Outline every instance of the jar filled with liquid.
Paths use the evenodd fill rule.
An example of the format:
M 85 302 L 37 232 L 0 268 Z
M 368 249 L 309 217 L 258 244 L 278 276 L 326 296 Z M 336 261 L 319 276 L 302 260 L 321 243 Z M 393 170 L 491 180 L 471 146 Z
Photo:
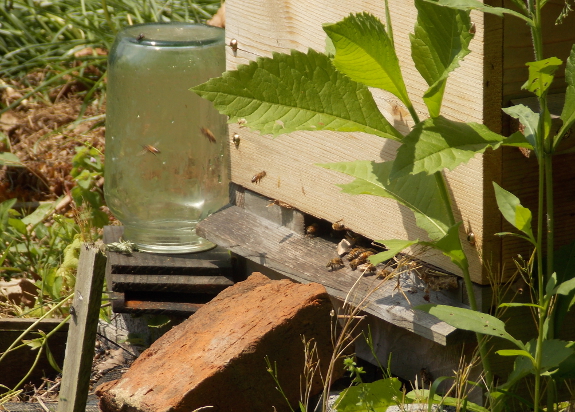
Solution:
M 153 23 L 127 27 L 118 34 L 109 56 L 106 131 L 105 195 L 107 204 L 113 214 L 124 226 L 124 239 L 136 243 L 140 250 L 161 253 L 187 253 L 205 250 L 216 246 L 195 234 L 196 223 L 228 203 L 229 163 L 226 117 L 219 114 L 210 102 L 201 98 L 189 89 L 223 73 L 225 69 L 224 29 L 199 24 L 179 23 Z

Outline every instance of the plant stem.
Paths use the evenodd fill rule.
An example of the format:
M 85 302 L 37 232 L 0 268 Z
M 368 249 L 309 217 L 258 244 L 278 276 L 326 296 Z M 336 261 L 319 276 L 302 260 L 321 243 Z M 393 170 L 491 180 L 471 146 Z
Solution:
M 477 342 L 480 355 L 485 374 L 485 379 L 489 388 L 492 386 L 493 381 L 486 343 L 485 335 L 478 333 L 476 333 Z M 442 172 L 436 172 L 434 175 L 441 194 L 441 197 L 448 211 L 449 221 L 449 225 L 452 226 L 456 224 L 450 197 L 447 189 L 447 185 L 444 176 Z M 463 277 L 467 295 L 469 300 L 470 308 L 474 311 L 478 311 L 477 304 L 473 288 L 473 284 L 470 275 L 466 257 L 465 261 L 465 265 L 461 268 L 463 272 Z M 461 243 L 461 239 L 459 239 L 461 251 L 464 253 Z

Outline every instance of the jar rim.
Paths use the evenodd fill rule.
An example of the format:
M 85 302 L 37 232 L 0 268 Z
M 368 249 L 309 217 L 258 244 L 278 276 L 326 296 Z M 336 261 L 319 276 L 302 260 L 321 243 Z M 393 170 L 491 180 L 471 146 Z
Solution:
M 175 22 L 158 22 L 156 23 L 147 23 L 137 24 L 126 27 L 121 31 L 120 36 L 126 39 L 131 43 L 151 47 L 201 47 L 224 42 L 224 30 L 220 28 L 199 23 Z

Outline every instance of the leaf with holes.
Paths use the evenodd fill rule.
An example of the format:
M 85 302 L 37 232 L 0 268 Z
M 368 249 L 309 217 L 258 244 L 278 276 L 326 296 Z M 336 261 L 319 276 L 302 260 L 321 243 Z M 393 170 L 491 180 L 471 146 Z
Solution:
M 416 305 L 415 309 L 421 310 L 435 316 L 439 319 L 454 327 L 486 335 L 499 337 L 507 340 L 513 343 L 522 350 L 527 350 L 522 342 L 514 338 L 506 331 L 504 322 L 490 315 L 464 308 L 441 305 L 426 304 L 417 306 Z

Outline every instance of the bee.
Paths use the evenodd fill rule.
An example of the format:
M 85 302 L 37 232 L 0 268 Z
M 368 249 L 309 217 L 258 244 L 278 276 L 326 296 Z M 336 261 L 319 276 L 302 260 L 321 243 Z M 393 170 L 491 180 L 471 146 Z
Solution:
M 234 144 L 236 148 L 238 148 L 240 143 L 240 138 L 239 134 L 235 133 L 234 134 L 232 138 L 232 141 Z
M 433 376 L 426 368 L 422 368 L 421 371 L 422 378 L 422 382 L 427 385 L 431 385 L 433 382 Z
M 216 143 L 216 139 L 214 135 L 209 129 L 205 127 L 201 127 L 200 130 L 203 135 L 208 139 L 210 143 Z
M 363 263 L 357 259 L 354 259 L 350 261 L 350 267 L 352 270 L 356 270 L 359 265 Z
M 377 277 L 380 278 L 385 278 L 391 274 L 391 273 L 388 269 L 384 268 L 382 269 L 380 269 L 376 274 Z
M 237 121 L 239 122 L 237 122 L 240 127 L 245 127 L 247 123 L 247 120 L 244 118 L 242 118 Z
M 366 250 L 365 249 L 361 247 L 357 247 L 350 250 L 352 251 L 349 252 L 347 257 L 348 261 L 351 261 L 355 259 L 362 253 Z
M 369 263 L 364 264 L 362 267 L 365 272 L 375 272 L 376 270 L 376 266 L 371 263 L 367 262 Z
M 474 35 L 476 32 L 476 27 L 475 23 L 472 23 L 469 30 L 469 33 Z
M 237 53 L 238 47 L 238 41 L 235 39 L 231 39 L 229 45 L 232 50 L 235 53 L 233 54 Z
M 330 260 L 326 266 L 328 268 L 333 271 L 339 269 L 344 266 L 344 264 L 341 258 L 335 258 L 331 260 Z
M 143 154 L 147 152 L 151 153 L 154 155 L 160 154 L 161 153 L 160 150 L 155 147 L 151 145 L 142 145 L 143 149 L 142 155 Z
M 257 184 L 266 176 L 266 172 L 265 171 L 261 171 L 252 177 L 251 182 Z
M 275 205 L 289 209 L 294 209 L 294 207 L 282 201 L 275 199 L 277 200 L 270 200 L 267 206 L 265 207 L 271 207 L 269 206 Z
M 136 39 L 138 42 L 144 39 L 145 37 L 146 36 L 142 33 L 140 33 L 136 38 Z
M 376 253 L 375 251 L 371 249 L 367 249 L 358 256 L 357 259 L 363 262 L 367 261 L 367 258 L 370 256 L 375 254 Z
M 312 236 L 314 236 L 318 234 L 319 230 L 320 229 L 318 224 L 316 223 L 312 223 L 311 225 L 307 226 L 305 230 L 306 234 L 307 235 L 311 237 Z
M 346 230 L 346 227 L 341 223 L 340 222 L 344 219 L 341 219 L 332 224 L 332 229 L 336 231 L 341 231 Z

